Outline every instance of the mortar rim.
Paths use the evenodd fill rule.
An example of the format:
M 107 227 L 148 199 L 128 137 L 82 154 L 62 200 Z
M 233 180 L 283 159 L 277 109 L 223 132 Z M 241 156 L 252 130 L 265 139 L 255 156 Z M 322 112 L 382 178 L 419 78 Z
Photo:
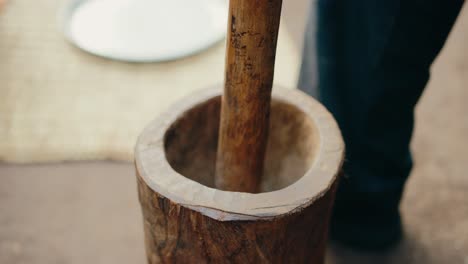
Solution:
M 205 186 L 178 173 L 171 167 L 165 156 L 164 143 L 164 137 L 166 132 L 179 117 L 194 107 L 222 94 L 221 85 L 207 89 L 199 90 L 175 103 L 150 123 L 139 136 L 135 149 L 135 164 L 142 179 L 152 190 L 178 204 L 217 220 L 222 221 L 257 220 L 268 220 L 297 212 L 309 206 L 327 192 L 336 180 L 342 165 L 344 153 L 344 145 L 340 130 L 331 114 L 319 102 L 298 90 L 294 89 L 282 89 L 275 86 L 272 93 L 273 98 L 295 106 L 311 119 L 318 132 L 319 142 L 315 160 L 305 174 L 294 183 L 279 190 L 255 194 L 224 191 Z

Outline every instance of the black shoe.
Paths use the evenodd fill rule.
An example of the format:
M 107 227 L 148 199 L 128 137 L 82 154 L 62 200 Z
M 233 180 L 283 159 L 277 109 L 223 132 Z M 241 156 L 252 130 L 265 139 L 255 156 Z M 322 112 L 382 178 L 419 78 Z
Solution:
M 332 241 L 341 245 L 355 250 L 364 251 L 384 251 L 392 249 L 395 246 L 399 244 L 403 237 L 403 231 L 401 221 L 399 214 L 388 215 L 383 218 L 381 214 L 380 216 L 372 215 L 347 217 L 341 216 L 334 216 L 331 223 L 330 230 L 330 237 Z

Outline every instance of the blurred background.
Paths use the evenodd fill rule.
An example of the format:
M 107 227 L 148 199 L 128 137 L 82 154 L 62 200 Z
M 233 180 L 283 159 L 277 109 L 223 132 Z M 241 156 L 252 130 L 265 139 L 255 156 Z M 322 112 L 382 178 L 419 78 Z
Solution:
M 0 263 L 145 263 L 142 219 L 137 197 L 132 153 L 136 138 L 146 124 L 176 100 L 196 90 L 221 83 L 223 78 L 225 15 L 222 0 L 200 1 L 200 6 L 183 6 L 208 15 L 193 18 L 194 26 L 189 28 L 187 21 L 177 23 L 178 19 L 185 19 L 191 11 L 175 5 L 166 7 L 181 11 L 179 15 L 167 16 L 155 6 L 155 16 L 148 15 L 148 19 L 161 19 L 167 23 L 149 20 L 118 31 L 113 35 L 102 36 L 100 29 L 76 21 L 81 1 L 37 0 L 0 0 Z M 413 143 L 415 165 L 406 190 L 402 206 L 406 232 L 406 240 L 393 251 L 378 255 L 360 254 L 331 244 L 328 254 L 328 263 L 468 263 L 468 136 L 468 106 L 464 100 L 468 99 L 468 10 L 465 6 L 442 52 L 432 68 L 432 78 L 417 108 L 416 127 Z M 314 47 L 303 47 L 305 26 L 309 13 L 313 16 L 313 3 L 306 0 L 284 1 L 275 75 L 275 83 L 290 88 L 296 88 L 302 53 L 314 57 Z M 116 17 L 125 20 L 121 13 L 100 7 L 107 12 L 91 14 L 98 25 L 106 25 Z M 167 35 L 167 43 L 160 43 L 150 32 L 155 22 Z M 210 31 L 197 40 L 197 29 L 209 27 Z M 315 87 L 315 70 L 312 64 L 309 86 Z M 128 41 L 123 45 L 114 45 L 119 38 Z M 93 29 L 93 35 L 79 35 L 81 31 L 88 32 Z M 101 39 L 100 43 L 88 43 L 89 39 Z M 147 5 L 148 0 L 135 0 Z M 125 1 L 114 1 L 125 6 Z

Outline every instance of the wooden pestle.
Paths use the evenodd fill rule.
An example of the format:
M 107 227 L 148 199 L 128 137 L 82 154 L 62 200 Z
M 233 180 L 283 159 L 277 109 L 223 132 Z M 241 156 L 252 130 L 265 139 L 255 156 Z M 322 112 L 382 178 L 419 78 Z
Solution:
M 225 84 L 222 98 L 221 115 L 215 178 L 215 184 L 217 188 L 222 190 L 255 193 L 260 191 L 260 185 L 268 137 L 271 92 L 273 80 L 276 49 L 281 10 L 282 0 L 230 0 L 225 73 Z

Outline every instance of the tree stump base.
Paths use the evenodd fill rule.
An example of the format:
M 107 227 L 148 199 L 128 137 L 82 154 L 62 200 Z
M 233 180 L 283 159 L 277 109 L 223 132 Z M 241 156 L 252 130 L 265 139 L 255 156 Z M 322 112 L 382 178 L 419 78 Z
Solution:
M 297 90 L 274 89 L 272 96 L 269 137 L 260 194 L 222 191 L 214 188 L 214 179 L 220 112 L 221 86 L 197 92 L 181 101 L 151 123 L 140 136 L 136 148 L 135 159 L 139 196 L 143 213 L 147 259 L 149 263 L 324 263 L 328 224 L 340 170 L 343 162 L 344 146 L 339 129 L 330 113 L 321 105 L 310 97 Z

